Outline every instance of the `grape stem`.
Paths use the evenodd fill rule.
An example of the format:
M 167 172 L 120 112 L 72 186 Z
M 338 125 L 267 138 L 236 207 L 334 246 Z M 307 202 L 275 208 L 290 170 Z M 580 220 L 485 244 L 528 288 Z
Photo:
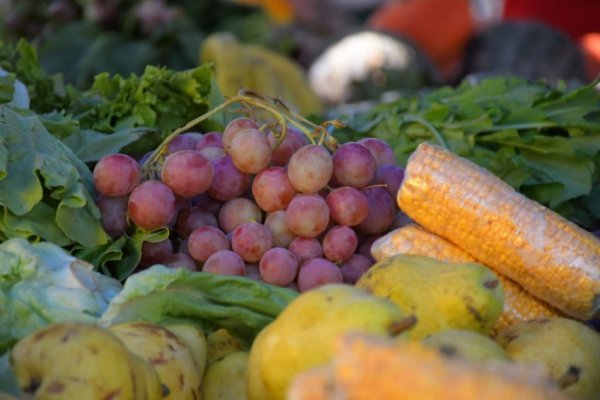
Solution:
M 330 126 L 339 127 L 344 125 L 339 121 L 327 121 L 322 125 L 318 125 L 290 110 L 281 99 L 271 99 L 275 106 L 268 104 L 266 99 L 262 96 L 253 92 L 242 90 L 239 94 L 228 99 L 211 110 L 190 121 L 183 126 L 176 129 L 167 136 L 159 146 L 155 149 L 142 166 L 143 175 L 147 177 L 157 170 L 154 166 L 158 164 L 160 159 L 167 152 L 168 144 L 172 139 L 178 135 L 187 131 L 221 111 L 235 103 L 239 103 L 247 107 L 251 106 L 265 110 L 273 115 L 281 129 L 278 135 L 276 133 L 276 147 L 282 142 L 287 133 L 287 125 L 289 124 L 297 128 L 309 139 L 312 144 L 317 144 L 314 137 L 318 135 L 319 139 L 318 144 L 322 145 L 327 137 L 329 139 L 326 144 L 329 147 L 335 148 L 337 144 L 325 127 Z

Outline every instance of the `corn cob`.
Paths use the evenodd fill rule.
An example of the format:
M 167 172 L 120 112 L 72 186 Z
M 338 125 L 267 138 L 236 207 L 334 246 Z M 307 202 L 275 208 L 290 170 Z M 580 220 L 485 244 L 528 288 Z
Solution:
M 596 237 L 550 210 L 522 195 L 488 171 L 437 146 L 422 143 L 410 157 L 405 173 L 405 177 L 397 196 L 398 206 L 412 219 L 429 230 L 449 240 L 489 267 L 514 280 L 530 293 L 572 316 L 583 319 L 591 319 L 597 315 L 600 307 L 600 241 Z
M 401 253 L 427 256 L 448 262 L 476 262 L 477 260 L 452 243 L 418 225 L 413 223 L 390 232 L 375 241 L 371 248 L 371 252 L 376 261 L 380 261 L 384 258 Z M 565 316 L 559 310 L 536 298 L 523 289 L 520 285 L 495 271 L 504 289 L 505 299 L 502 313 L 494 328 L 497 331 L 520 321 L 557 316 Z

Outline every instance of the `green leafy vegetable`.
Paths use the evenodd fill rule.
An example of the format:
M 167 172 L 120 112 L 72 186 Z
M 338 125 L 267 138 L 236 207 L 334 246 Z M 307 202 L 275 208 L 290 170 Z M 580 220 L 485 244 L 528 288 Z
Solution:
M 116 280 L 93 271 L 93 266 L 75 258 L 61 248 L 49 242 L 31 243 L 23 239 L 14 238 L 0 244 L 0 315 L 0 355 L 19 339 L 51 323 L 65 321 L 80 321 L 94 323 L 105 310 L 109 302 L 122 289 L 122 285 Z
M 42 239 L 63 246 L 78 244 L 88 248 L 103 245 L 108 242 L 108 237 L 102 228 L 100 220 L 100 213 L 93 200 L 91 193 L 92 187 L 91 174 L 87 166 L 75 156 L 71 150 L 48 132 L 38 117 L 34 115 L 21 115 L 6 106 L 0 106 L 0 231 L 5 238 L 19 237 L 37 240 Z
M 422 141 L 429 141 L 442 145 L 488 169 L 524 194 L 564 215 L 582 226 L 590 228 L 600 223 L 600 203 L 586 200 L 591 196 L 597 197 L 600 190 L 600 96 L 595 87 L 597 82 L 570 91 L 551 87 L 541 82 L 532 82 L 516 78 L 489 78 L 476 84 L 464 83 L 455 88 L 445 87 L 419 95 L 405 97 L 391 103 L 377 105 L 368 111 L 344 118 L 350 128 L 341 132 L 340 139 L 357 139 L 364 136 L 380 137 L 390 143 L 401 165 L 405 165 L 409 155 Z
M 297 296 L 297 292 L 290 289 L 265 284 L 246 278 L 168 268 L 161 265 L 155 265 L 128 278 L 123 289 L 111 302 L 99 321 L 99 325 L 108 326 L 116 323 L 140 319 L 156 323 L 171 321 L 186 321 L 200 324 L 207 332 L 219 327 L 226 328 L 248 346 L 260 330 L 274 319 L 289 302 Z

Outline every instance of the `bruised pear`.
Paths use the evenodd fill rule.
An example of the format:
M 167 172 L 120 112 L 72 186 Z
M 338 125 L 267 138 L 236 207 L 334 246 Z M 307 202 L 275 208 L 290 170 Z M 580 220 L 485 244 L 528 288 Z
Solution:
M 475 361 L 493 360 L 500 361 L 509 361 L 509 357 L 502 347 L 491 337 L 473 331 L 465 330 L 446 330 L 426 337 L 422 342 L 425 347 L 433 348 L 446 354 L 453 355 Z
M 398 307 L 388 300 L 376 297 L 361 289 L 354 286 L 339 284 L 328 284 L 302 293 L 287 306 L 274 321 L 264 328 L 257 336 L 251 347 L 247 375 L 247 395 L 250 400 L 277 400 L 284 399 L 289 385 L 294 376 L 299 373 L 328 361 L 334 353 L 334 344 L 337 337 L 341 334 L 351 331 L 363 332 L 385 336 L 393 335 L 409 325 L 410 320 Z
M 247 369 L 249 353 L 243 350 L 230 353 L 216 360 L 207 368 L 202 387 L 202 400 L 242 400 L 246 399 L 245 388 L 245 378 Z
M 163 398 L 163 390 L 156 372 L 149 363 L 129 351 L 123 343 L 108 330 L 84 323 L 56 323 L 41 329 L 20 340 L 11 351 L 10 358 L 11 367 L 22 391 L 33 399 L 46 400 L 67 400 L 78 399 L 101 400 L 158 400 Z
M 508 354 L 515 362 L 523 364 L 541 364 L 553 379 L 563 386 L 566 393 L 575 398 L 584 399 L 598 399 L 600 395 L 600 334 L 581 322 L 561 317 L 554 317 L 545 319 L 537 319 L 518 323 L 510 326 L 498 332 L 496 339 L 504 348 Z
M 420 339 L 432 334 L 450 329 L 464 329 L 489 334 L 502 313 L 504 298 L 503 288 L 495 274 L 489 268 L 477 263 L 453 263 L 441 261 L 430 257 L 415 255 L 400 254 L 386 258 L 375 264 L 357 281 L 356 286 L 364 289 L 379 297 L 386 298 L 392 301 L 408 314 L 414 314 L 417 320 L 416 324 L 410 332 L 411 338 Z

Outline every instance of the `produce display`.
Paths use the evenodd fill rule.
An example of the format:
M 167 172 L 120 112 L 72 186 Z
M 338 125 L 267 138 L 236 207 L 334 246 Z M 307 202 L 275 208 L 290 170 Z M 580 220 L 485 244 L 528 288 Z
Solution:
M 207 63 L 185 72 L 149 66 L 141 76 L 98 75 L 89 90 L 76 89 L 43 72 L 32 48 L 23 42 L 1 54 L 7 74 L 0 77 L 0 376 L 0 398 L 85 399 L 442 399 L 596 399 L 600 391 L 600 335 L 594 327 L 599 318 L 600 278 L 600 240 L 595 233 L 598 213 L 596 194 L 600 129 L 596 121 L 600 95 L 590 86 L 566 92 L 519 80 L 495 78 L 377 106 L 366 113 L 326 120 L 304 114 L 286 100 L 243 89 L 224 98 Z

